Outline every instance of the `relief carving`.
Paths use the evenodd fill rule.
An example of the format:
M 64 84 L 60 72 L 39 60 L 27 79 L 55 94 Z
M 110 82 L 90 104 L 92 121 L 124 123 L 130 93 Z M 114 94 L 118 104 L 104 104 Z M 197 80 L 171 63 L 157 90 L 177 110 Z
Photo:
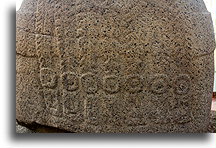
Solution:
M 117 76 L 113 75 L 109 75 L 111 76 L 105 76 L 103 79 L 103 87 L 106 92 L 111 94 L 113 93 L 117 93 L 119 91 L 120 87 L 120 81 Z
M 65 72 L 67 73 L 63 73 L 62 76 L 62 81 L 64 89 L 66 89 L 68 91 L 77 91 L 75 90 L 79 89 L 79 79 L 75 73 L 71 72 Z
M 45 105 L 46 103 L 46 108 L 50 114 L 55 115 L 53 116 L 58 116 L 60 112 L 60 108 L 61 106 L 59 98 L 60 96 L 59 91 L 53 90 L 45 90 L 47 91 L 43 91 L 44 95 Z
M 97 89 L 98 91 L 98 81 L 95 75 L 91 73 L 85 73 L 87 74 L 83 74 L 81 78 L 82 87 L 85 92 L 89 94 L 93 94 L 96 93 Z
M 52 69 L 48 68 L 42 68 L 40 71 L 40 80 L 43 87 L 51 88 L 55 88 L 57 85 L 57 79 L 58 79 L 56 74 Z
M 62 95 L 63 101 L 63 111 L 64 117 L 70 118 L 71 121 L 74 121 L 79 122 L 79 123 L 84 121 L 84 104 L 83 99 L 80 99 L 80 97 L 78 93 L 76 93 L 68 91 L 63 91 L 63 97 Z
M 203 0 L 182 2 L 167 0 L 93 0 L 89 1 L 83 0 L 25 0 L 21 8 L 17 13 L 17 48 L 16 52 L 17 80 L 17 119 L 23 122 L 39 122 L 39 114 L 41 118 L 41 124 L 61 128 L 73 132 L 88 132 L 89 128 L 93 132 L 127 132 L 162 132 L 167 131 L 174 132 L 179 130 L 196 132 L 207 125 L 205 121 L 209 112 L 211 102 L 209 98 L 212 89 L 213 75 L 213 63 L 214 36 L 211 18 L 204 5 Z
M 158 74 L 154 76 L 151 80 L 150 88 L 153 93 L 158 94 L 162 94 L 166 92 L 168 88 L 168 79 L 167 75 L 163 74 Z
M 126 90 L 127 91 L 131 93 L 137 93 L 141 91 L 142 91 L 143 86 L 142 81 L 142 79 L 138 76 L 131 75 L 129 76 L 128 77 L 127 75 L 125 84 Z
M 175 91 L 175 93 L 180 95 L 184 95 L 188 93 L 190 89 L 191 81 L 190 76 L 186 74 L 181 74 L 177 76 L 174 83 Z

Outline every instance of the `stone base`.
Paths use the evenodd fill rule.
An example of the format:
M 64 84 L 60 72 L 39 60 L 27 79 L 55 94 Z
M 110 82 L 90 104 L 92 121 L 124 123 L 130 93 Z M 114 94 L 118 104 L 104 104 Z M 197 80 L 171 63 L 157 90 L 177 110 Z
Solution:
M 208 129 L 208 131 L 206 132 L 211 133 L 216 133 L 216 111 L 212 111 L 211 114 L 210 123 Z
M 29 125 L 21 123 L 17 123 L 16 121 L 16 133 L 69 133 L 71 132 L 67 131 L 51 127 L 39 125 L 40 124 Z M 204 133 L 216 133 L 216 111 L 211 111 L 211 114 L 210 123 L 208 127 L 208 130 Z

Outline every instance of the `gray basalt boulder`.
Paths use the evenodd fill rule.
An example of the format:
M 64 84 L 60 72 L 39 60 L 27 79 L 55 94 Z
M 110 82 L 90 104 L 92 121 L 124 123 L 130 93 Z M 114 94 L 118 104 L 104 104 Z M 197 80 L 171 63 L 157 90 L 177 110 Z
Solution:
M 215 46 L 213 28 L 211 17 L 205 6 L 203 0 L 25 0 L 17 14 L 16 41 L 16 117 L 18 121 L 28 124 L 35 123 L 75 132 L 110 133 L 126 133 L 139 132 L 143 133 L 172 132 L 178 132 L 185 133 L 206 131 L 209 125 L 214 68 L 213 61 L 213 54 Z

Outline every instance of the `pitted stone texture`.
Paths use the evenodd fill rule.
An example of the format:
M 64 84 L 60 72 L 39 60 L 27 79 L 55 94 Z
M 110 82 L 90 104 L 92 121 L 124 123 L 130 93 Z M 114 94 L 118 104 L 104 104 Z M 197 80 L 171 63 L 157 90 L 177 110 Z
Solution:
M 211 133 L 216 133 L 216 111 L 211 111 L 211 116 L 210 123 L 208 128 L 208 132 Z
M 16 84 L 16 117 L 19 122 L 34 123 L 55 127 L 73 132 L 116 133 L 149 132 L 195 132 L 206 131 L 208 126 L 210 110 L 214 68 L 213 64 L 214 38 L 213 27 L 210 14 L 207 10 L 202 0 L 103 0 L 25 0 L 17 14 L 17 46 L 16 51 L 17 55 L 16 62 L 17 79 Z

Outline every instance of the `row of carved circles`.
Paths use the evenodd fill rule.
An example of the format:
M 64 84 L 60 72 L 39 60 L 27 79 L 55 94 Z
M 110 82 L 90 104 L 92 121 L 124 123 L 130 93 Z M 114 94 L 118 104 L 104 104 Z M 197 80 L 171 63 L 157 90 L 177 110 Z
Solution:
M 141 92 L 144 88 L 144 80 L 141 76 L 137 75 L 130 75 L 122 77 L 121 77 L 114 75 L 107 75 L 102 78 L 102 83 L 100 78 L 94 74 L 89 72 L 90 73 L 86 73 L 79 76 L 73 72 L 64 72 L 60 77 L 62 83 L 65 90 L 70 91 L 76 91 L 82 88 L 84 89 L 86 93 L 88 93 L 92 94 L 97 92 L 99 88 L 99 83 L 102 84 L 103 89 L 106 92 L 110 94 L 114 94 L 119 92 L 120 90 L 125 89 L 125 91 L 129 92 L 130 93 L 137 93 Z M 149 81 L 147 85 L 149 86 L 151 92 L 155 94 L 163 94 L 169 91 L 170 85 L 171 80 L 170 79 L 167 75 L 163 74 L 156 74 L 154 75 L 149 77 Z M 175 93 L 180 95 L 184 95 L 188 93 L 191 87 L 190 76 L 186 74 L 180 74 L 173 78 L 174 82 L 172 85 L 174 88 Z M 40 71 L 40 77 L 41 83 L 43 87 L 53 88 L 57 87 L 58 77 L 58 76 L 52 69 L 48 68 L 42 68 Z

